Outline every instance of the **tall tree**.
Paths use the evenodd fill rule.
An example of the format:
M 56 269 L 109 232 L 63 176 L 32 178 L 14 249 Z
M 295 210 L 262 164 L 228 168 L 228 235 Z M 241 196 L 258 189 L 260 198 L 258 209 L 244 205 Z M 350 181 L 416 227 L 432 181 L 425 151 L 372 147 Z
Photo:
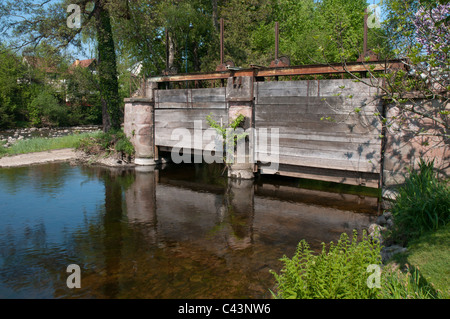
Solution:
M 100 90 L 102 105 L 103 130 L 108 131 L 111 129 L 120 129 L 121 125 L 121 117 L 117 74 L 116 55 L 110 15 L 106 0 L 96 0 L 94 10 L 93 8 L 97 36 L 98 56 L 98 70 Z
M 273 36 L 273 31 L 269 31 L 264 35 L 255 38 L 255 33 L 261 29 L 267 30 L 266 26 L 270 24 L 273 20 L 272 13 L 272 8 L 275 2 L 272 0 L 251 0 L 247 1 L 234 0 L 223 1 L 219 7 L 219 16 L 224 19 L 225 27 L 224 25 L 225 35 L 224 39 L 225 49 L 225 59 L 233 61 L 236 66 L 247 67 L 251 64 L 266 64 L 270 59 L 265 52 L 260 52 L 260 48 L 265 48 L 274 42 L 269 40 Z
M 98 52 L 98 70 L 100 82 L 100 91 L 103 108 L 103 128 L 105 132 L 111 129 L 120 129 L 121 119 L 121 114 L 118 90 L 117 73 L 114 39 L 111 24 L 111 10 L 123 9 L 124 2 L 119 0 L 42 0 L 38 1 L 26 0 L 20 2 L 9 0 L 0 5 L 0 30 L 3 37 L 12 35 L 16 38 L 8 44 L 13 49 L 19 50 L 29 46 L 36 46 L 44 40 L 57 50 L 65 49 L 71 44 L 78 48 L 81 48 L 81 40 L 79 35 L 84 32 L 89 33 L 95 33 Z M 68 7 L 75 4 L 79 10 L 81 24 L 79 26 L 68 23 Z M 74 18 L 78 18 L 76 10 Z

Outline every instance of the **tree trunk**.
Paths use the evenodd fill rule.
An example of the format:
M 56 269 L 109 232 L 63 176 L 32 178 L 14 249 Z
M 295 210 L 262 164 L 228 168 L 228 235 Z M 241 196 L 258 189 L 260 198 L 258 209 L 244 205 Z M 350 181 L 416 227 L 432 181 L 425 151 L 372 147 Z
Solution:
M 169 45 L 168 46 L 168 60 L 169 70 L 173 68 L 174 67 L 175 55 L 175 48 L 172 37 L 169 31 L 168 41 Z
M 102 104 L 103 127 L 103 131 L 106 132 L 110 130 L 117 130 L 121 128 L 121 116 L 116 62 L 115 49 L 109 12 L 105 6 L 105 2 L 101 0 L 97 0 L 95 9 L 98 49 L 98 70 L 100 89 L 100 93 Z
M 194 43 L 193 56 L 194 71 L 196 72 L 200 72 L 200 59 L 198 51 L 198 47 L 197 43 Z

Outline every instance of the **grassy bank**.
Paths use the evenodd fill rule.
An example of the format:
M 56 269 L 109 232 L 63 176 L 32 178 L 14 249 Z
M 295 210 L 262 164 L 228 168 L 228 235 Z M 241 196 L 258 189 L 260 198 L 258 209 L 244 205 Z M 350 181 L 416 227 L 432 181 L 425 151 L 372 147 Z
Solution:
M 53 138 L 36 138 L 25 140 L 21 140 L 16 143 L 9 148 L 5 148 L 2 146 L 0 146 L 0 157 L 7 156 L 37 152 L 53 150 L 67 148 L 78 148 L 80 141 L 86 138 L 98 136 L 100 133 L 95 133 L 90 133 L 76 134 Z
M 404 254 L 396 255 L 393 261 L 403 266 L 408 264 L 417 269 L 421 276 L 423 281 L 429 283 L 436 291 L 440 292 L 442 298 L 450 299 L 450 239 L 450 224 L 436 231 L 431 231 L 424 234 L 418 238 L 411 241 L 408 247 L 408 252 Z
M 433 162 L 426 163 L 422 161 L 419 170 L 410 172 L 405 184 L 400 187 L 399 192 L 391 210 L 395 221 L 395 226 L 390 236 L 395 242 L 405 245 L 408 249 L 407 253 L 396 256 L 393 261 L 403 266 L 408 265 L 419 272 L 422 282 L 429 283 L 438 292 L 441 298 L 450 298 L 450 193 L 449 181 L 439 179 L 434 169 Z

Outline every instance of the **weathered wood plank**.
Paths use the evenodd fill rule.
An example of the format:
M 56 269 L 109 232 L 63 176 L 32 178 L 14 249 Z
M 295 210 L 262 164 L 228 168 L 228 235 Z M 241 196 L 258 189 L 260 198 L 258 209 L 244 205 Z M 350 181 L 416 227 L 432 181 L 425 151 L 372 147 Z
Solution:
M 194 101 L 190 103 L 190 107 L 193 108 L 198 108 L 217 109 L 223 109 L 227 108 L 227 103 L 225 102 L 196 102 Z
M 274 151 L 270 149 L 262 151 L 259 147 L 256 147 L 256 152 L 263 154 L 267 152 L 276 155 L 285 155 L 295 157 L 305 157 L 317 159 L 343 160 L 353 162 L 359 162 L 363 161 L 368 163 L 371 162 L 375 162 L 381 158 L 381 156 L 377 150 L 373 150 L 362 147 L 349 150 L 340 150 L 340 151 L 321 149 L 310 149 L 298 147 L 291 147 L 279 146 L 278 152 Z
M 264 96 L 274 96 L 275 92 L 280 92 L 279 96 L 283 96 L 282 92 L 296 91 L 303 92 L 299 95 L 319 96 L 318 95 L 322 96 L 333 95 L 341 92 L 343 95 L 348 94 L 363 96 L 373 95 L 377 93 L 375 88 L 361 82 L 357 83 L 350 79 L 333 79 L 331 80 L 314 80 L 292 81 L 280 81 L 256 82 L 255 89 L 259 95 Z
M 338 114 L 343 113 L 354 112 L 356 107 L 365 112 L 379 112 L 381 108 L 381 103 L 374 103 L 374 101 L 371 97 L 366 98 L 356 97 L 333 96 L 331 97 L 259 97 L 255 109 L 258 112 L 270 112 L 270 110 L 289 113 L 306 112 L 316 114 L 333 112 Z
M 187 101 L 181 102 L 161 102 L 157 101 L 159 102 L 155 102 L 155 108 L 158 109 L 167 109 L 184 108 L 189 108 L 189 104 Z
M 267 122 L 263 122 L 258 124 L 258 128 L 279 128 L 280 132 L 289 132 L 293 133 L 298 132 L 308 132 L 308 131 L 312 134 L 328 133 L 345 134 L 368 134 L 379 135 L 381 131 L 377 130 L 372 126 L 368 127 L 363 127 L 365 126 L 355 124 L 355 125 L 343 123 L 310 122 L 296 123 L 295 122 L 285 123 L 278 122 L 272 123 Z
M 155 103 L 170 102 L 175 102 L 180 103 L 187 102 L 188 100 L 188 90 L 157 90 L 155 94 Z
M 155 103 L 166 103 L 168 102 L 181 103 L 189 102 L 187 103 L 196 102 L 225 102 L 225 88 L 218 88 L 216 89 L 188 89 L 166 90 L 157 90 L 155 94 Z
M 373 173 L 357 172 L 337 170 L 318 168 L 286 165 L 281 164 L 279 168 L 277 174 L 284 176 L 286 176 L 318 180 L 355 185 L 362 185 L 367 187 L 378 188 L 379 180 L 379 173 Z M 261 174 L 273 174 L 273 171 L 268 171 L 261 167 Z
M 207 115 L 212 114 L 212 116 L 223 116 L 228 114 L 226 110 L 220 109 L 204 109 L 197 108 L 193 109 L 159 109 L 155 110 L 155 119 L 166 117 L 170 119 L 176 119 L 177 117 L 186 118 L 206 118 Z
M 175 129 L 186 129 L 192 139 L 195 137 L 194 129 L 202 129 L 202 135 L 209 127 L 206 118 L 210 114 L 217 120 L 223 119 L 223 123 L 227 123 L 228 119 L 228 111 L 224 109 L 158 109 L 155 112 L 155 141 L 157 145 L 164 146 L 169 146 L 171 147 L 177 144 L 177 141 L 172 141 L 171 138 Z
M 159 103 L 155 103 L 155 108 L 158 109 L 173 109 L 178 108 L 176 109 L 198 108 L 219 109 L 225 109 L 227 106 L 226 102 L 179 102 L 181 103 L 173 102 L 157 102 Z
M 191 148 L 204 149 L 208 150 L 213 149 L 217 146 L 219 148 L 222 146 L 220 141 L 216 144 L 216 139 L 217 133 L 210 130 L 207 136 L 204 134 L 206 130 L 199 131 L 195 131 L 192 129 L 175 130 L 169 129 L 159 128 L 155 130 L 155 144 L 158 146 L 174 147 L 174 146 L 186 148 Z
M 340 151 L 353 151 L 360 152 L 364 150 L 368 152 L 376 152 L 380 153 L 381 149 L 381 144 L 360 143 L 358 144 L 347 142 L 341 142 L 319 141 L 313 141 L 294 139 L 279 139 L 279 147 L 284 147 L 295 148 L 305 150 L 315 150 Z
M 380 169 L 379 164 L 361 160 L 360 161 L 331 158 L 315 157 L 288 155 L 281 154 L 278 158 L 278 163 L 283 164 L 314 167 L 349 171 L 364 172 L 379 173 Z M 255 155 L 257 160 L 263 162 L 271 162 L 274 158 L 275 155 L 258 152 Z
M 192 101 L 205 102 L 224 102 L 226 101 L 225 94 L 225 88 L 220 88 L 220 90 L 216 89 L 200 89 L 192 90 L 191 93 Z
M 280 131 L 279 138 L 294 138 L 303 140 L 316 141 L 342 142 L 346 142 L 358 144 L 360 143 L 362 144 L 366 143 L 370 141 L 374 143 L 380 142 L 381 144 L 381 139 L 375 134 L 371 135 L 351 134 L 344 134 L 338 135 L 334 133 L 323 133 L 323 132 L 316 134 L 311 134 L 310 132 L 306 132 L 298 131 L 296 132 Z M 270 133 L 270 130 L 267 132 Z
M 276 126 L 280 127 L 285 126 L 289 126 L 295 123 L 306 123 L 310 122 L 326 124 L 339 123 L 353 125 L 365 125 L 374 122 L 374 120 L 381 125 L 381 121 L 378 117 L 372 114 L 366 114 L 350 112 L 346 114 L 337 114 L 332 112 L 319 114 L 303 113 L 303 114 L 275 112 L 271 111 L 264 111 L 266 112 L 257 111 L 255 114 L 255 119 L 259 126 L 263 127 L 266 126 Z M 376 127 L 378 127 L 377 123 Z M 279 125 L 284 124 L 286 125 Z

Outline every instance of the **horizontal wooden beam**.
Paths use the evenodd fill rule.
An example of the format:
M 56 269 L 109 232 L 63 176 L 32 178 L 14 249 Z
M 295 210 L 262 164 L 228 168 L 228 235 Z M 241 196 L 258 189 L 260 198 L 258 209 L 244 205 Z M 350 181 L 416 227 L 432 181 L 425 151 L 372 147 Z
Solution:
M 182 74 L 152 77 L 148 79 L 153 82 L 173 82 L 188 81 L 211 80 L 215 80 L 226 79 L 230 77 L 246 76 L 265 77 L 285 76 L 304 75 L 327 74 L 340 74 L 349 72 L 353 73 L 370 71 L 373 72 L 377 72 L 395 68 L 403 68 L 405 64 L 400 60 L 390 60 L 392 61 L 381 62 L 377 61 L 373 62 L 354 62 L 345 64 L 310 65 L 295 66 L 275 68 L 257 68 L 223 71 L 219 72 L 201 73 Z

